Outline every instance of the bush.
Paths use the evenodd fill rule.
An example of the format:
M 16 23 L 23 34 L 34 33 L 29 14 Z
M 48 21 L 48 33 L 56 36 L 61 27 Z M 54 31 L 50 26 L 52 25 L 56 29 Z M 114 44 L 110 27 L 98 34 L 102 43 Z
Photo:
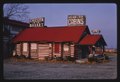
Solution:
M 63 58 L 61 57 L 56 57 L 56 60 L 59 61 L 63 60 Z
M 52 59 L 48 56 L 45 56 L 45 60 L 47 61 Z
M 24 55 L 20 55 L 19 59 L 20 58 L 23 59 L 21 58 L 26 59 L 26 56 Z
M 20 59 L 24 58 L 25 60 L 26 57 L 27 56 L 23 55 L 18 56 L 20 55 L 16 55 L 12 57 Z
M 103 62 L 105 58 L 106 57 L 102 54 L 99 55 L 94 57 L 94 60 L 99 63 Z
M 66 61 L 75 61 L 75 58 L 70 56 L 65 56 L 64 59 Z
M 87 59 L 89 60 L 87 61 L 92 63 L 92 62 L 96 60 L 92 57 L 90 57 Z
M 19 55 L 16 55 L 12 57 L 19 58 L 21 57 Z
M 105 54 L 104 53 L 105 59 L 105 60 L 109 60 L 109 56 L 108 56 Z

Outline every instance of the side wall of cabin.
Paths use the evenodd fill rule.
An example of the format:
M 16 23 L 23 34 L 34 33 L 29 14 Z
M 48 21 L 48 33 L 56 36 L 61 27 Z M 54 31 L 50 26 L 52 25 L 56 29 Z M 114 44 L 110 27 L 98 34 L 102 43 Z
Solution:
M 48 56 L 52 58 L 56 56 L 57 57 L 62 57 L 69 56 L 74 57 L 74 44 L 67 43 L 61 44 L 63 43 L 33 43 L 24 42 L 20 43 L 17 43 L 14 52 L 15 50 L 15 55 L 20 55 L 18 56 L 23 55 L 27 57 L 31 56 L 30 57 L 32 58 L 45 59 L 46 56 Z M 64 56 L 61 55 L 62 53 L 63 55 Z

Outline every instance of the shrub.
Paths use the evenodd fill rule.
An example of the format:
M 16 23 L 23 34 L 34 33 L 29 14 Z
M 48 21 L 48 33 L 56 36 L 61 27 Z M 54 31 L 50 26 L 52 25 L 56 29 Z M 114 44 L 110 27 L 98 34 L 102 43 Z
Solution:
M 23 59 L 21 58 L 26 59 L 26 56 L 24 55 L 20 55 L 19 59 L 20 58 Z
M 87 59 L 89 60 L 87 61 L 92 63 L 92 62 L 96 60 L 92 57 L 90 57 Z
M 45 60 L 47 61 L 51 59 L 50 58 L 49 56 L 45 56 Z
M 108 56 L 105 54 L 104 53 L 105 59 L 105 60 L 109 60 L 109 56 Z
M 16 55 L 12 57 L 19 58 L 21 57 L 19 55 Z
M 61 57 L 56 57 L 56 60 L 60 61 L 64 59 Z
M 66 56 L 65 59 L 67 61 L 74 61 L 75 59 L 75 58 L 70 56 Z

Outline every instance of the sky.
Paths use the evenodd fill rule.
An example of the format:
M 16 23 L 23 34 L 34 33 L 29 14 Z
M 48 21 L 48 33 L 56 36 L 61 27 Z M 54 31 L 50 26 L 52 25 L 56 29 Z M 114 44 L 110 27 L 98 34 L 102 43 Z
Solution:
M 42 4 L 44 3 L 38 4 L 35 3 L 31 4 L 24 4 L 27 5 L 29 7 L 30 15 L 29 15 L 32 20 L 32 18 L 45 17 L 45 25 L 49 27 L 50 26 L 67 26 L 67 16 L 70 15 L 85 15 L 86 17 L 86 25 L 88 25 L 90 31 L 94 29 L 98 29 L 101 30 L 101 33 L 107 44 L 106 48 L 117 48 L 117 8 L 116 4 L 108 3 L 92 3 L 94 4 L 90 3 L 50 3 Z

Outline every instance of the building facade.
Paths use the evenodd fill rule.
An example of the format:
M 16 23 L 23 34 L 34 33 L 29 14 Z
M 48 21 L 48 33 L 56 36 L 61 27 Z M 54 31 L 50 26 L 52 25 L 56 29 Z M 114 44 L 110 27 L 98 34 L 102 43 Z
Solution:
M 11 56 L 12 52 L 12 45 L 13 47 L 11 39 L 21 31 L 27 28 L 29 25 L 30 24 L 18 21 L 5 18 L 3 18 L 3 44 L 4 42 L 3 47 L 3 57 L 6 57 L 4 58 Z

